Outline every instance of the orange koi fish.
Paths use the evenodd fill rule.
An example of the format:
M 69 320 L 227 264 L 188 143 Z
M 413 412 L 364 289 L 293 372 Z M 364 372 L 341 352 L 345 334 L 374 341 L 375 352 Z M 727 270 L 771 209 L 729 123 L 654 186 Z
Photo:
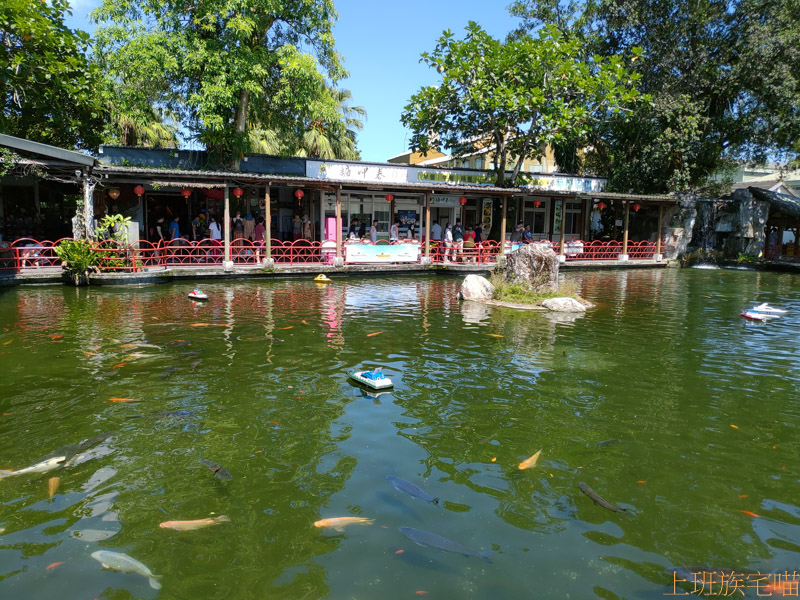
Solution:
M 504 336 L 500 334 L 489 333 L 485 334 L 490 337 L 501 338 L 505 337 Z
M 739 512 L 752 517 L 757 518 L 759 517 L 759 515 L 753 512 L 744 510 L 739 510 Z
M 116 398 L 109 398 L 108 401 L 113 402 L 138 402 L 138 400 L 129 398 L 118 398 L 114 397 Z
M 63 564 L 64 564 L 62 560 L 61 562 L 56 562 L 49 564 L 46 568 L 46 570 L 51 570 Z
M 160 523 L 160 528 L 170 529 L 180 531 L 189 531 L 196 530 L 222 523 L 226 523 L 231 521 L 226 515 L 221 515 L 217 517 L 196 520 L 178 521 L 168 521 Z
M 373 337 L 383 333 L 384 332 L 380 331 L 378 332 L 370 333 L 365 336 L 367 337 Z
M 286 326 L 288 327 L 279 328 L 282 330 L 288 330 L 293 328 L 295 326 Z
M 323 528 L 330 527 L 337 531 L 342 532 L 345 526 L 353 524 L 359 524 L 370 525 L 374 523 L 374 519 L 361 518 L 357 517 L 339 517 L 337 518 L 322 519 L 314 523 L 314 526 L 318 528 Z
M 542 450 L 540 450 L 534 454 L 534 455 L 520 463 L 518 467 L 520 471 L 535 466 Z
M 53 498 L 60 484 L 60 477 L 53 477 L 48 480 L 48 488 L 49 498 Z
M 134 344 L 124 344 L 119 347 L 122 349 L 127 349 L 134 348 L 137 346 Z
M 64 336 L 61 334 L 54 334 L 49 336 L 52 340 L 62 339 Z
M 191 327 L 205 327 L 209 325 L 205 323 L 204 323 L 193 323 L 188 325 Z
M 127 362 L 122 362 L 117 364 L 112 367 L 112 370 L 120 368 L 128 364 Z

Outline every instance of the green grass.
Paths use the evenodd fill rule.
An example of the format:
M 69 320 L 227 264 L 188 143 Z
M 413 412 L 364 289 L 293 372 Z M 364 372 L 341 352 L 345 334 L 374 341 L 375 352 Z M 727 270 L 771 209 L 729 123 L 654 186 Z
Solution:
M 570 297 L 582 302 L 582 300 L 578 294 L 577 286 L 572 280 L 564 279 L 560 282 L 558 291 L 554 292 L 540 292 L 534 291 L 531 287 L 516 283 L 507 282 L 501 273 L 492 273 L 491 282 L 495 287 L 493 300 L 523 304 L 540 305 L 544 301 L 551 298 L 562 297 Z

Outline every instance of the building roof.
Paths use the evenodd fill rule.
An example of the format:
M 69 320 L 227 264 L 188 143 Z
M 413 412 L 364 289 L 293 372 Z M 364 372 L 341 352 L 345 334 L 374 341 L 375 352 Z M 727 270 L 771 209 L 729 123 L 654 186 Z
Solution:
M 91 156 L 81 153 L 60 148 L 53 146 L 16 137 L 4 134 L 0 134 L 0 146 L 4 146 L 28 155 L 34 155 L 44 159 L 58 161 L 72 164 L 76 166 L 89 167 L 95 165 L 95 158 Z
M 749 187 L 748 190 L 756 199 L 770 202 L 772 206 L 781 212 L 789 216 L 800 218 L 800 199 L 796 197 L 767 190 L 757 187 Z

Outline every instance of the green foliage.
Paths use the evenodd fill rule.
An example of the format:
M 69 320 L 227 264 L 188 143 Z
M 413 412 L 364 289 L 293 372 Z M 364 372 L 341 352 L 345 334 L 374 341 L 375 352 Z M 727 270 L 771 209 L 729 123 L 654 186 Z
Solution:
M 492 37 L 474 22 L 469 22 L 464 40 L 456 40 L 449 30 L 443 33 L 433 51 L 422 53 L 422 61 L 439 72 L 442 79 L 440 85 L 424 87 L 411 98 L 401 117 L 403 124 L 412 130 L 411 148 L 424 152 L 432 148 L 451 149 L 455 156 L 464 156 L 482 147 L 490 146 L 494 155 L 496 185 L 514 184 L 525 158 L 542 156 L 548 144 L 579 144 L 584 141 L 594 122 L 602 118 L 624 119 L 632 106 L 643 98 L 635 88 L 637 76 L 631 74 L 620 56 L 605 58 L 584 56 L 582 39 L 553 27 L 543 27 L 536 36 L 520 35 L 503 42 Z M 512 157 L 518 157 L 507 183 L 504 175 Z M 640 56 L 636 48 L 630 50 L 631 61 Z
M 4 106 L 0 116 L 0 132 L 62 147 L 92 149 L 100 143 L 105 111 L 102 98 L 103 80 L 99 66 L 90 62 L 86 56 L 90 36 L 82 31 L 69 29 L 64 23 L 64 16 L 70 12 L 68 0 L 54 0 L 47 2 L 36 0 L 4 0 L 0 5 L 0 89 L 4 97 Z
M 622 192 L 657 193 L 698 189 L 732 161 L 795 160 L 800 156 L 800 6 L 797 0 L 701 0 L 691 3 L 679 0 L 582 0 L 565 3 L 558 0 L 516 0 L 509 9 L 524 20 L 516 36 L 523 36 L 549 22 L 582 38 L 586 52 L 610 57 L 622 55 L 641 46 L 645 60 L 634 63 L 641 91 L 652 96 L 652 103 L 640 103 L 629 120 L 601 120 L 590 137 L 591 152 L 586 161 L 597 173 L 609 177 L 609 187 Z
M 64 264 L 65 271 L 75 282 L 77 286 L 81 280 L 85 280 L 88 273 L 100 263 L 99 256 L 92 248 L 92 242 L 85 239 L 78 240 L 62 240 L 58 245 L 54 246 L 54 251 L 56 255 Z
M 14 167 L 15 163 L 20 157 L 15 153 L 9 149 L 4 147 L 0 147 L 0 177 L 5 176 Z
M 100 221 L 96 230 L 97 236 L 101 239 L 109 239 L 121 244 L 128 244 L 128 228 L 131 218 L 129 217 L 124 217 L 120 214 L 115 215 L 105 215 Z
M 299 149 L 305 133 L 314 125 L 330 130 L 343 121 L 334 98 L 326 91 L 329 80 L 334 83 L 346 75 L 334 46 L 332 28 L 337 15 L 331 0 L 106 0 L 92 15 L 98 23 L 98 56 L 116 83 L 120 102 L 126 113 L 140 107 L 160 106 L 173 112 L 191 137 L 206 146 L 216 164 L 229 164 L 236 167 L 241 156 L 264 141 L 270 147 L 269 136 L 276 136 Z
M 519 283 L 510 282 L 502 269 L 497 269 L 491 273 L 490 281 L 495 288 L 494 300 L 524 304 L 540 305 L 544 300 L 557 297 L 569 297 L 581 300 L 578 294 L 578 287 L 573 280 L 565 278 L 559 281 L 559 290 L 552 292 L 546 292 L 534 291 L 535 286 L 526 285 Z M 542 274 L 542 281 L 547 279 L 547 274 Z

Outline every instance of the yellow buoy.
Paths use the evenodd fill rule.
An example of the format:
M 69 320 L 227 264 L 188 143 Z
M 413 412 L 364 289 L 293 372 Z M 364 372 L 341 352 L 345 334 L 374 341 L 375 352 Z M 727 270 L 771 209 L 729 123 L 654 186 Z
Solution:
M 314 278 L 314 282 L 327 283 L 331 282 L 331 281 L 326 275 L 322 274 L 321 274 Z

